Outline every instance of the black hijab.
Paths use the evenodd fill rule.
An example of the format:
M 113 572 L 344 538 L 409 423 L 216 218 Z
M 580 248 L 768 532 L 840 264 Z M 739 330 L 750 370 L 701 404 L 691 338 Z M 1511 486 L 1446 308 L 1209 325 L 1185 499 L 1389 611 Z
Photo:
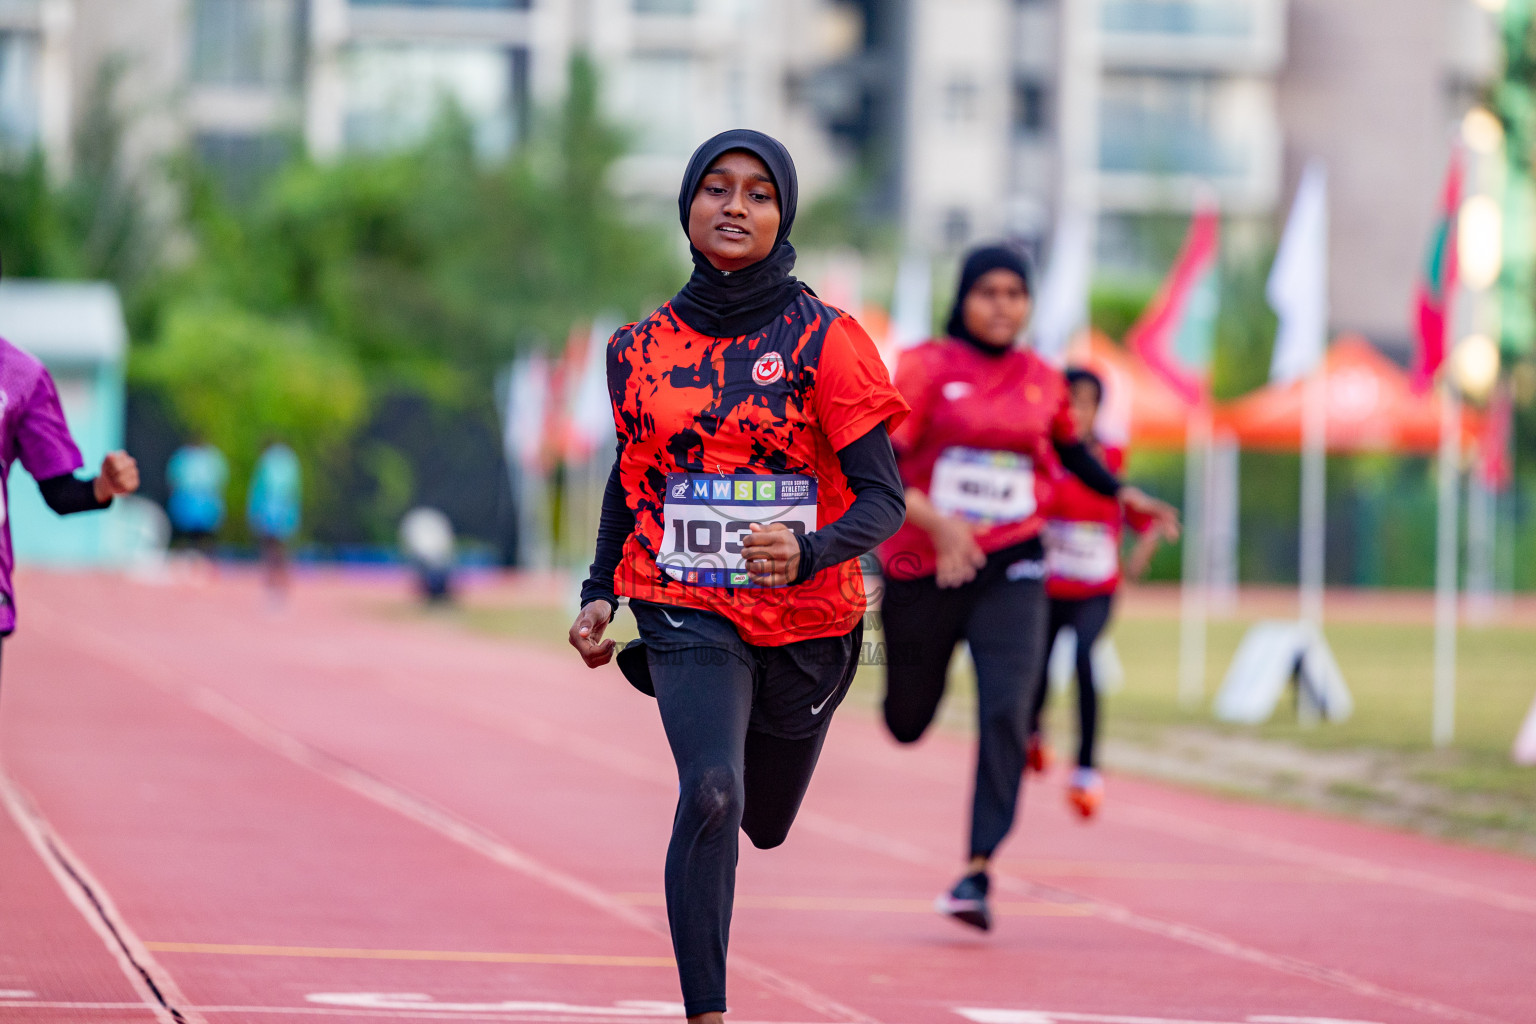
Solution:
M 689 244 L 695 269 L 686 285 L 671 301 L 672 310 L 691 328 L 709 337 L 734 337 L 754 333 L 769 324 L 804 288 L 791 274 L 797 255 L 787 239 L 795 217 L 798 194 L 797 176 L 792 159 L 785 146 L 764 133 L 740 128 L 721 133 L 703 143 L 692 155 L 684 176 L 679 196 L 680 223 L 687 234 L 692 201 L 705 174 L 721 156 L 732 151 L 745 151 L 763 161 L 776 187 L 781 220 L 773 249 L 759 262 L 733 273 L 717 270 L 703 253 Z
M 1016 273 L 1023 282 L 1026 294 L 1032 294 L 1032 281 L 1027 257 L 1011 247 L 996 245 L 979 247 L 969 253 L 964 262 L 954 302 L 946 328 L 947 335 L 966 342 L 987 355 L 1000 355 L 1010 350 L 1011 346 L 998 347 L 974 336 L 964 324 L 963 305 L 967 296 L 982 276 L 994 269 L 1005 269 Z

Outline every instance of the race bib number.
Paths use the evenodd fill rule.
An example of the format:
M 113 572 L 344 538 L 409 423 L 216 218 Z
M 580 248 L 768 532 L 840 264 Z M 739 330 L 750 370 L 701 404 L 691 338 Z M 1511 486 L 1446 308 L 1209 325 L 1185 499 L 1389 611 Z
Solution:
M 1012 523 L 1026 519 L 1036 511 L 1035 482 L 1031 458 L 1017 453 L 950 447 L 943 452 L 935 465 L 930 484 L 930 499 L 938 510 L 945 514 L 984 524 Z
M 1118 554 L 1116 538 L 1110 528 L 1103 523 L 1056 520 L 1046 522 L 1044 531 L 1047 571 L 1051 578 L 1089 584 L 1100 584 L 1112 580 L 1118 571 Z
M 657 565 L 673 579 L 684 584 L 717 587 L 753 587 L 741 551 L 754 523 L 769 525 L 780 522 L 798 535 L 817 529 L 817 492 L 814 478 L 794 475 L 719 475 L 676 473 L 668 475 L 664 509 L 665 531 Z

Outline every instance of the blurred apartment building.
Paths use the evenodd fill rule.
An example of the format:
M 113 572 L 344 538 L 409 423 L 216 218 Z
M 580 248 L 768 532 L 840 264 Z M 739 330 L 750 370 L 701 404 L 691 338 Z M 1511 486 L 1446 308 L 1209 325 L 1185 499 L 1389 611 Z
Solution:
M 1168 248 L 1168 235 L 1203 195 L 1213 198 L 1226 216 L 1228 249 L 1261 247 L 1275 238 L 1303 163 L 1320 157 L 1331 172 L 1333 324 L 1391 343 L 1406 336 L 1408 304 L 1455 127 L 1498 67 L 1493 0 L 910 0 L 900 214 L 911 245 L 948 252 L 978 238 L 1010 236 L 1046 244 L 1064 210 L 1090 211 L 1099 271 L 1152 270 L 1151 250 Z
M 1405 310 L 1454 126 L 1498 66 L 1491 0 L 0 0 L 0 151 L 41 146 L 61 173 L 68 165 L 72 132 L 104 67 L 124 61 L 116 104 L 131 117 L 126 157 L 133 166 L 188 145 L 231 175 L 260 172 L 299 140 L 318 155 L 399 145 L 426 132 L 446 93 L 470 116 L 483 152 L 504 152 L 526 134 L 533 111 L 559 100 L 572 51 L 590 51 L 602 72 L 606 113 L 632 127 L 634 150 L 616 175 L 621 188 L 665 204 L 692 145 L 715 130 L 747 123 L 780 136 L 795 153 L 808 198 L 860 168 L 867 205 L 900 223 L 907 246 L 947 254 L 977 239 L 1009 235 L 1047 243 L 1064 210 L 1084 210 L 1101 272 L 1150 270 L 1199 195 L 1212 195 L 1228 216 L 1227 248 L 1260 248 L 1275 235 L 1302 165 L 1314 156 L 1327 162 L 1332 184 L 1334 325 L 1388 341 L 1406 334 Z
M 14 151 L 40 145 L 60 171 L 68 166 L 72 131 L 103 68 L 122 62 L 115 105 L 129 116 L 128 159 L 137 164 L 188 144 L 210 164 L 238 176 L 275 164 L 296 140 L 321 158 L 345 150 L 390 148 L 421 137 L 450 96 L 472 121 L 478 146 L 489 156 L 505 152 L 527 133 L 534 111 L 560 100 L 573 50 L 590 51 L 601 70 L 606 113 L 633 128 L 634 151 L 617 177 L 624 188 L 670 199 L 687 155 L 703 137 L 727 127 L 750 124 L 777 134 L 794 150 L 809 193 L 838 179 L 848 170 L 849 150 L 827 122 L 816 86 L 818 68 L 848 60 L 865 45 L 859 4 L 829 0 L 352 0 L 0 0 L 0 148 Z

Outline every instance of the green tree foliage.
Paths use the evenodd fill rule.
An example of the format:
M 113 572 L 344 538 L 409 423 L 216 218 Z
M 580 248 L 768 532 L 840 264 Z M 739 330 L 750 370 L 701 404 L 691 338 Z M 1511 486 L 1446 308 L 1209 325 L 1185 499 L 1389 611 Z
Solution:
M 475 156 L 472 128 L 458 111 L 446 107 L 430 138 L 404 152 L 348 154 L 328 164 L 300 158 L 278 171 L 248 202 L 236 204 L 197 166 L 183 168 L 185 223 L 195 256 L 150 285 L 141 332 L 153 340 L 134 354 L 133 381 L 159 391 L 184 424 L 224 449 L 237 469 L 252 463 L 264 436 L 281 436 L 295 446 L 316 484 L 305 490 L 311 513 L 331 518 L 324 535 L 388 540 L 395 516 L 413 496 L 415 474 L 410 455 L 372 435 L 391 398 L 413 394 L 448 416 L 473 418 L 495 435 L 492 384 L 497 369 L 521 350 L 561 344 L 572 326 L 606 314 L 636 317 L 666 298 L 683 279 L 667 232 L 639 225 L 609 179 L 624 148 L 622 135 L 598 116 L 596 76 L 584 58 L 575 60 L 563 108 L 540 118 L 529 138 L 505 161 L 489 165 Z M 346 506 L 335 480 L 386 509 Z

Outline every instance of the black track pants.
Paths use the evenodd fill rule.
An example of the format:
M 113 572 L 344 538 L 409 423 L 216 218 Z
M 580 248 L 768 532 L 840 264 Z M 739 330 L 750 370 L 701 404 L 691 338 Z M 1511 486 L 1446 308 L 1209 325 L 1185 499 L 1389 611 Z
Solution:
M 887 581 L 881 613 L 887 642 L 887 677 L 883 716 L 892 735 L 903 744 L 916 741 L 933 721 L 945 689 L 949 662 L 958 641 L 968 641 L 977 676 L 978 744 L 969 849 L 970 856 L 991 856 L 1012 828 L 1021 788 L 1030 713 L 1043 659 L 1046 606 L 1038 541 L 993 554 L 974 581 L 957 588 L 938 588 L 934 577 Z
M 665 867 L 665 888 L 669 921 L 687 1016 L 726 1010 L 726 957 L 733 903 L 739 828 L 759 848 L 777 847 L 785 840 L 807 790 L 833 714 L 851 682 L 860 649 L 861 627 L 845 637 L 810 640 L 775 648 L 746 645 L 719 615 L 677 608 L 645 607 L 632 603 L 646 643 L 650 677 L 679 776 L 679 797 Z
M 1095 748 L 1098 725 L 1098 699 L 1091 652 L 1111 616 L 1113 596 L 1106 594 L 1078 600 L 1049 599 L 1048 629 L 1045 647 L 1048 653 L 1063 627 L 1072 627 L 1076 636 L 1075 674 L 1078 697 L 1079 725 L 1078 766 L 1086 768 L 1095 767 Z M 1041 715 L 1048 696 L 1048 683 L 1045 677 L 1046 667 L 1042 664 L 1040 681 L 1037 687 L 1030 722 L 1031 734 L 1039 733 Z

